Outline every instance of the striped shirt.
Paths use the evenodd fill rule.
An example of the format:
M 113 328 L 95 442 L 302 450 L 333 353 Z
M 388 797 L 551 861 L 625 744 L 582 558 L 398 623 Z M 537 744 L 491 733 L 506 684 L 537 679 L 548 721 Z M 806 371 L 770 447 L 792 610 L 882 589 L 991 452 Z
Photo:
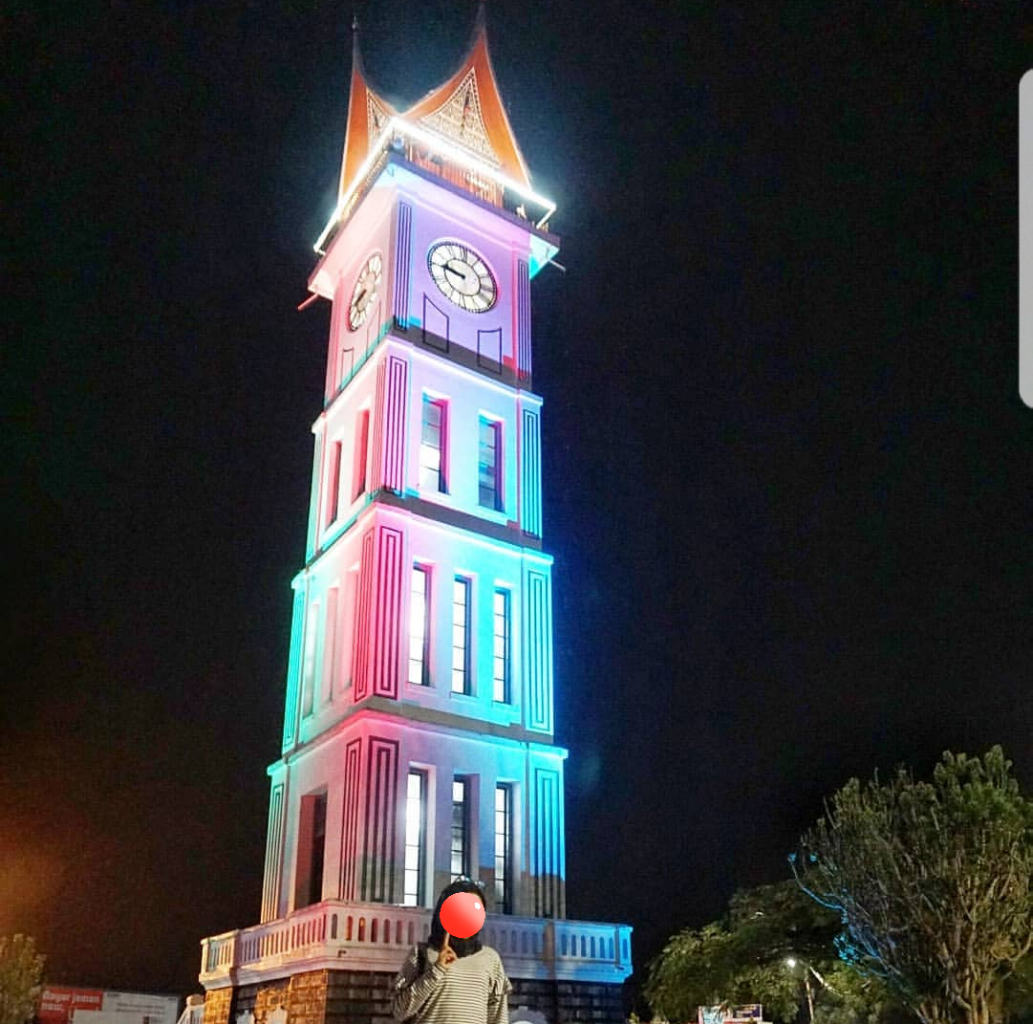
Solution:
M 455 960 L 447 969 L 437 963 L 438 951 L 432 948 L 426 949 L 426 968 L 420 974 L 418 948 L 412 949 L 395 981 L 392 992 L 392 1011 L 397 1021 L 413 1020 L 414 1024 L 509 1024 L 508 996 L 512 989 L 497 952 L 489 947 Z

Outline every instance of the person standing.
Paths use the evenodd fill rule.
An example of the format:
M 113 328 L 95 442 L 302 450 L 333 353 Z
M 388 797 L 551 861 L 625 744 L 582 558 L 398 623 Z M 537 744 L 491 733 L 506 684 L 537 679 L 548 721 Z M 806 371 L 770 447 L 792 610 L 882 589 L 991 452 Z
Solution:
M 483 900 L 483 893 L 473 881 L 463 879 L 446 886 L 437 899 L 427 943 L 415 947 L 410 953 L 395 980 L 392 991 L 392 1011 L 396 1019 L 407 1024 L 509 1024 L 508 997 L 512 989 L 497 951 L 481 944 L 478 934 L 463 939 L 448 935 L 441 922 L 440 913 L 444 901 L 456 893 L 474 893 Z

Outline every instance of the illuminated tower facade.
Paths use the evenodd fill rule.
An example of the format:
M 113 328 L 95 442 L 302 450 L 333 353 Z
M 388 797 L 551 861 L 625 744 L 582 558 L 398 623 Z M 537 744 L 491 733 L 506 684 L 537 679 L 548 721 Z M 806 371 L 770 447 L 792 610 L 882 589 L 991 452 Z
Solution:
M 204 940 L 205 1024 L 263 1024 L 270 1014 L 347 1020 L 384 1015 L 388 982 L 408 949 L 425 936 L 437 891 L 459 874 L 482 880 L 487 896 L 486 941 L 498 949 L 515 986 L 512 1019 L 557 1023 L 581 1009 L 598 1022 L 623 1020 L 618 988 L 631 969 L 629 927 L 566 921 L 563 800 L 565 751 L 553 743 L 552 560 L 542 547 L 540 397 L 532 390 L 531 281 L 559 250 L 547 226 L 555 207 L 535 192 L 500 98 L 489 55 L 481 4 L 471 47 L 456 74 L 404 113 L 395 109 L 366 82 L 356 38 L 339 202 L 315 248 L 320 256 L 308 289 L 332 304 L 323 408 L 313 427 L 315 441 L 305 566 L 296 575 L 282 755 L 269 769 L 271 789 L 260 925 Z

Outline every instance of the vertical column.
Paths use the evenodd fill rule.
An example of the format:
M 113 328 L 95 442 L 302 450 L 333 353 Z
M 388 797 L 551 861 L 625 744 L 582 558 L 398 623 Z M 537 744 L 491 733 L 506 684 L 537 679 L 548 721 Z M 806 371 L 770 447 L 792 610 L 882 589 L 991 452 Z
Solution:
M 262 898 L 261 919 L 263 923 L 279 916 L 279 896 L 281 887 L 284 828 L 284 783 L 273 783 L 271 792 Z
M 369 695 L 370 685 L 371 643 L 375 566 L 374 560 L 375 548 L 375 528 L 370 528 L 363 537 L 362 542 L 356 610 L 356 620 L 354 650 L 353 687 L 354 702 L 359 702 Z
M 540 917 L 557 918 L 563 916 L 563 877 L 564 873 L 562 827 L 562 778 L 560 772 L 550 768 L 537 767 L 533 769 L 534 781 L 534 803 L 530 809 L 533 840 L 531 857 L 534 891 L 534 915 Z
M 385 409 L 385 396 L 387 388 L 387 369 L 385 360 L 381 360 L 376 367 L 376 377 L 371 416 L 371 429 L 372 433 L 370 457 L 371 461 L 370 488 L 373 492 L 384 486 L 384 479 Z
M 532 372 L 531 337 L 531 315 L 529 274 L 528 263 L 523 260 L 517 260 L 517 377 L 521 385 L 529 384 Z
M 294 596 L 287 680 L 283 740 L 283 749 L 287 750 L 294 742 L 297 733 L 299 685 L 301 656 L 304 636 L 304 625 L 307 588 L 304 576 L 300 575 L 293 580 Z
M 319 519 L 320 511 L 322 455 L 323 445 L 323 432 L 325 428 L 325 419 L 321 416 L 314 434 L 315 435 L 308 526 L 306 544 L 306 560 L 311 559 L 315 552 L 319 533 Z
M 376 695 L 397 698 L 399 684 L 402 626 L 402 590 L 405 578 L 403 570 L 404 536 L 400 530 L 381 525 L 377 531 L 377 571 L 374 583 L 376 616 L 374 623 L 372 693 Z
M 343 779 L 343 796 L 341 840 L 341 877 L 340 890 L 342 900 L 359 900 L 359 851 L 363 842 L 361 813 L 363 804 L 362 753 L 362 737 L 349 741 L 345 749 Z
M 329 404 L 341 386 L 340 366 L 340 352 L 343 323 L 348 305 L 348 296 L 344 292 L 340 277 L 335 283 L 332 303 L 325 387 L 325 404 Z
M 391 902 L 393 897 L 397 840 L 396 829 L 398 746 L 396 741 L 373 737 L 369 741 L 369 748 L 366 781 L 365 845 L 362 872 L 361 899 L 371 902 Z
M 521 412 L 520 441 L 520 514 L 521 528 L 524 534 L 535 537 L 540 537 L 542 532 L 541 499 L 541 466 L 540 417 L 537 409 L 523 408 Z
M 358 592 L 354 652 L 354 701 L 358 702 L 372 695 L 398 698 L 403 633 L 402 612 L 403 587 L 406 577 L 404 570 L 404 536 L 401 530 L 378 524 L 371 528 L 363 537 Z
M 405 488 L 405 463 L 407 414 L 409 383 L 409 365 L 404 358 L 390 354 L 380 368 L 383 378 L 383 385 L 378 381 L 378 396 L 382 395 L 383 403 L 378 409 L 378 416 L 383 422 L 382 439 L 380 447 L 381 458 L 377 474 L 379 482 L 374 486 L 382 486 L 399 494 L 403 493 Z
M 551 733 L 553 728 L 552 715 L 551 591 L 549 574 L 537 569 L 528 569 L 525 574 L 523 592 L 523 639 L 524 700 L 527 711 L 527 728 Z
M 408 328 L 408 318 L 410 283 L 412 222 L 412 204 L 399 201 L 397 209 L 397 226 L 393 298 L 393 315 L 399 328 L 404 330 Z

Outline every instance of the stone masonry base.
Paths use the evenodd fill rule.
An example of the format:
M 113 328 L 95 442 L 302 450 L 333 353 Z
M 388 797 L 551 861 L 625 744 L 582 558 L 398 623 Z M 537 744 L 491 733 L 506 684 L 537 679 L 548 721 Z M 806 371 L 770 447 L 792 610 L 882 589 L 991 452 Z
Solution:
M 395 1024 L 390 1007 L 390 987 L 395 975 L 378 972 L 317 970 L 261 984 L 211 990 L 205 996 L 204 1024 L 237 1024 L 239 1015 L 253 1013 L 253 1024 L 269 1024 L 268 1015 L 281 1007 L 287 1012 L 286 1024 Z M 595 983 L 512 979 L 513 991 L 509 1003 L 511 1024 L 523 1021 L 539 1024 L 625 1024 L 620 985 Z

